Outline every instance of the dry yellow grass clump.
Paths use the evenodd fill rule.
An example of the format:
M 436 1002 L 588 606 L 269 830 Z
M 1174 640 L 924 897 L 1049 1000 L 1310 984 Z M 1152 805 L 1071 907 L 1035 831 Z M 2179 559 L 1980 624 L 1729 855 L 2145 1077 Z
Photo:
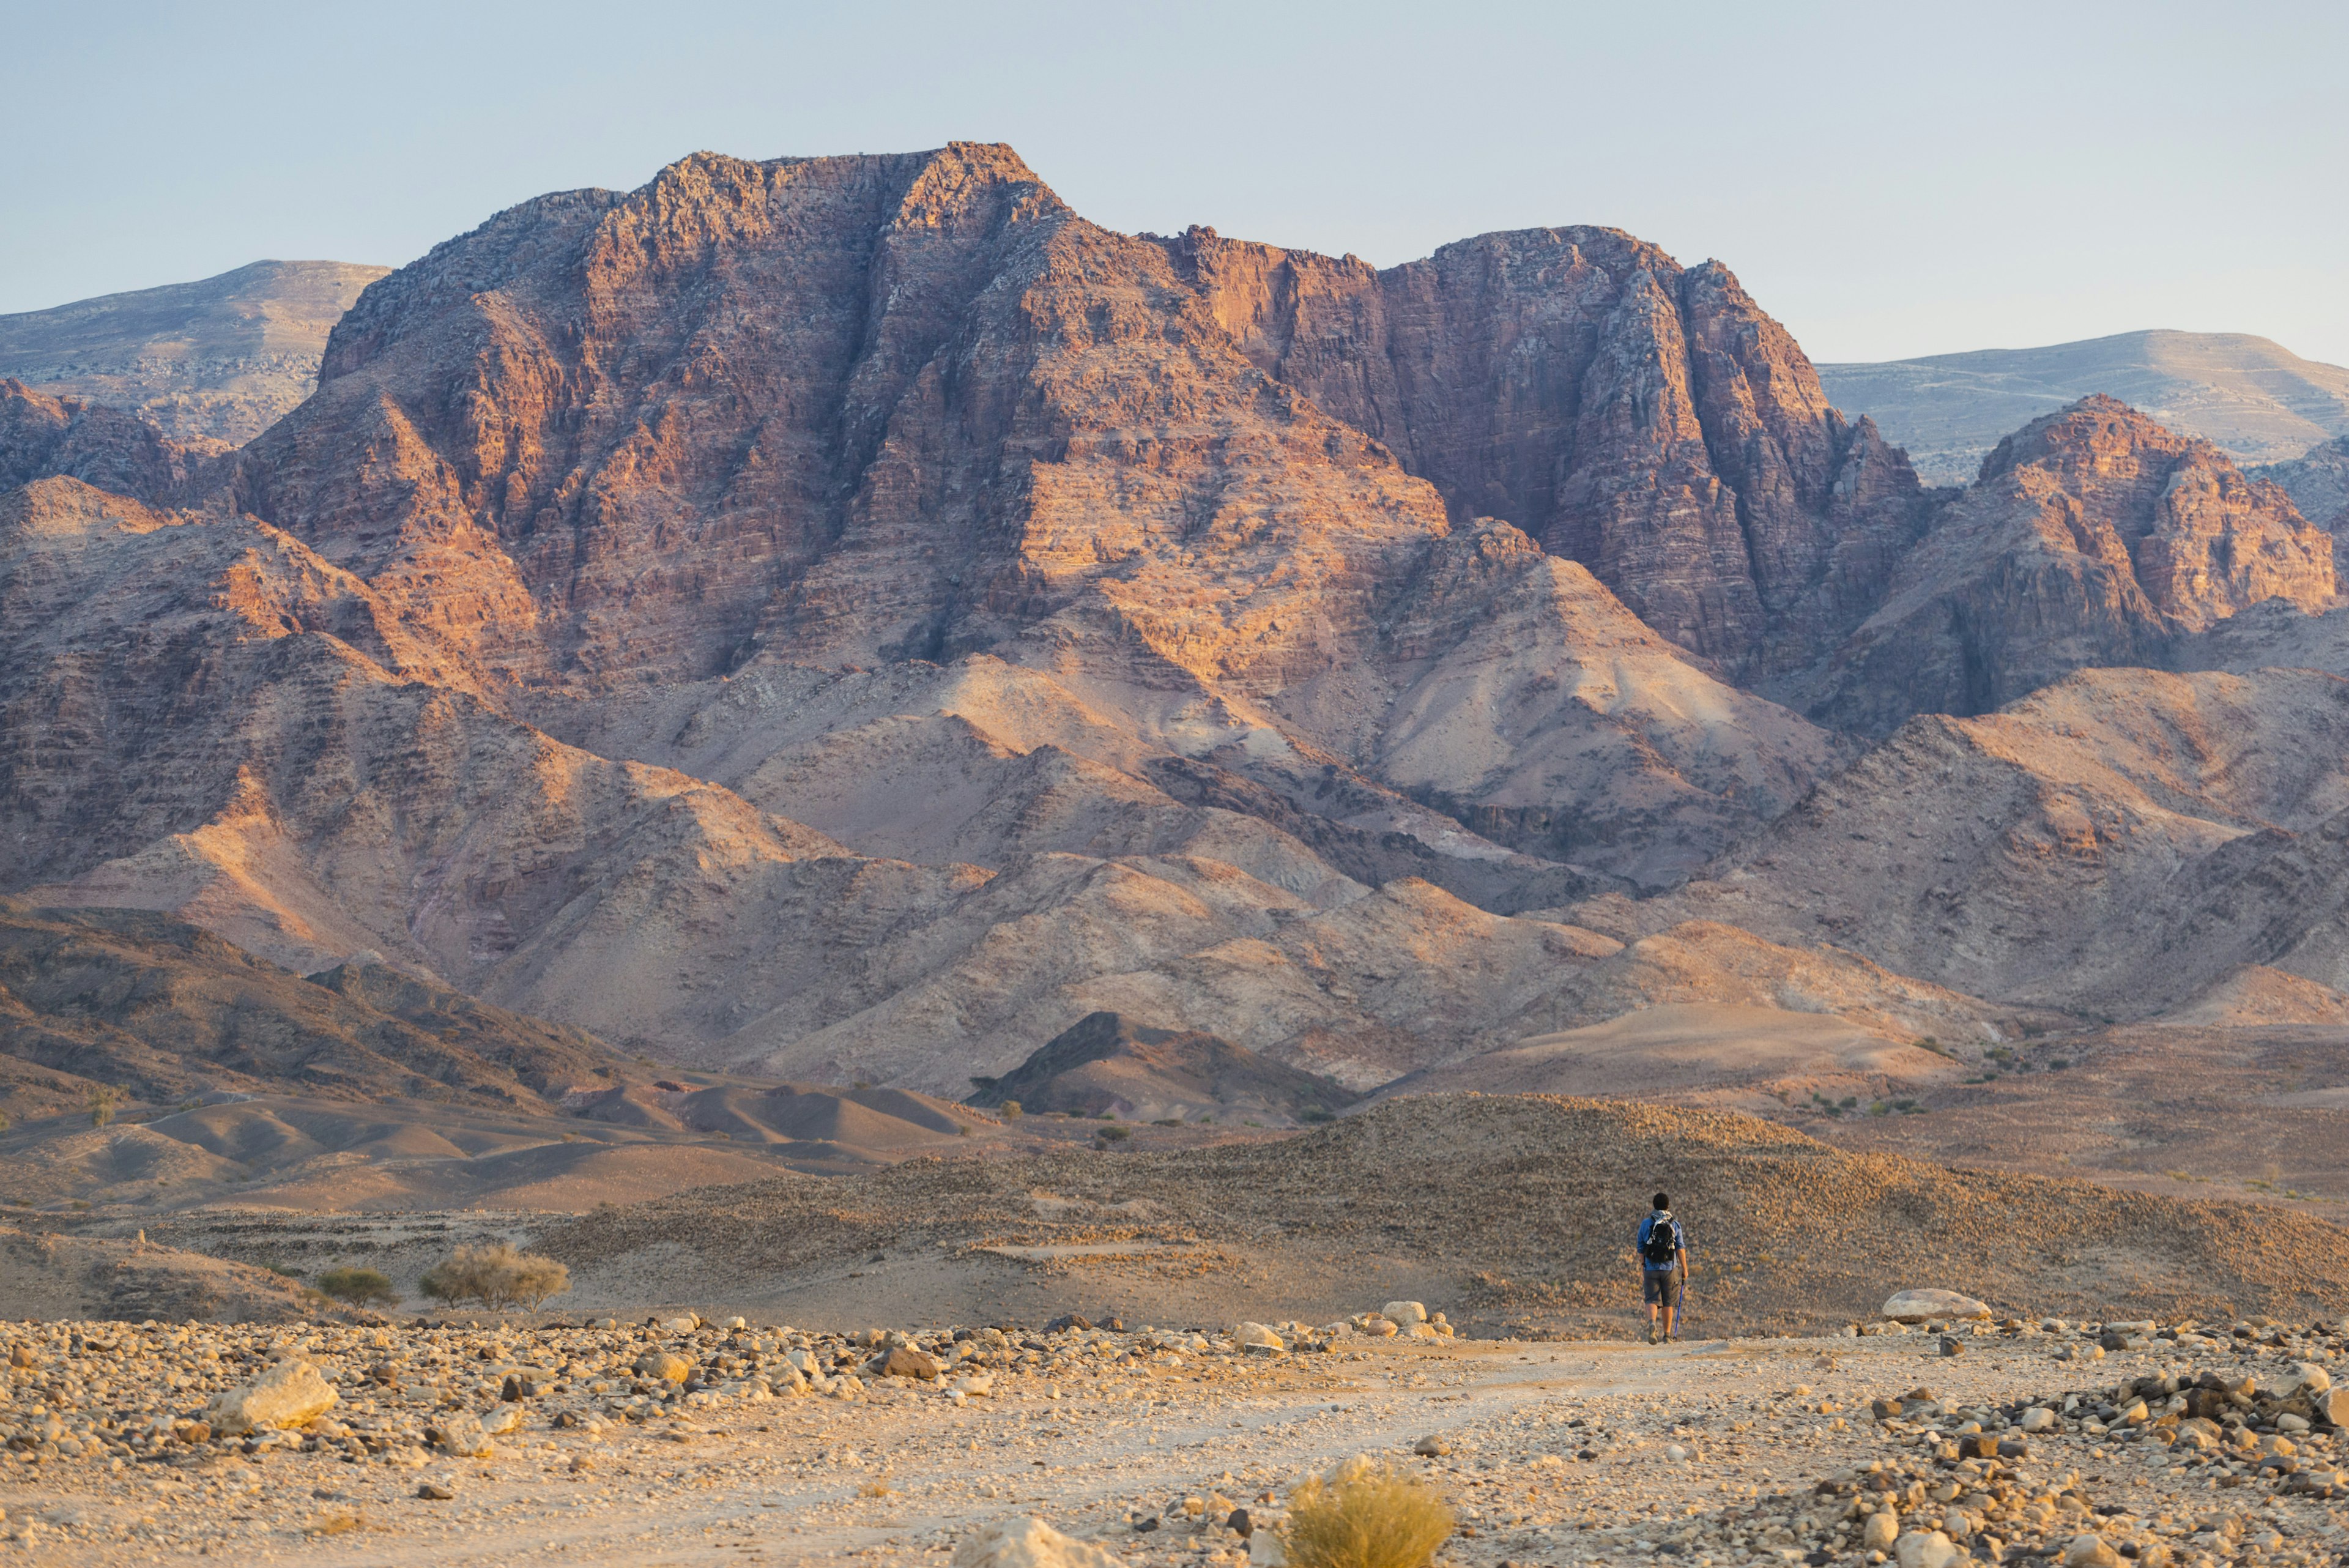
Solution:
M 1287 1532 L 1288 1555 L 1299 1568 L 1423 1568 L 1454 1529 L 1453 1511 L 1433 1489 L 1414 1476 L 1358 1457 L 1322 1477 L 1308 1480 L 1291 1495 Z

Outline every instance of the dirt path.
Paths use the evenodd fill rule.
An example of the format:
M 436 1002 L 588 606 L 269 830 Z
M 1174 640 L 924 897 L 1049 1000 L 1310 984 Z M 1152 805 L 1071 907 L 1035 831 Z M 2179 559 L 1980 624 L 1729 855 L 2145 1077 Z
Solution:
M 1257 1359 L 1210 1353 L 1150 1375 L 1111 1369 L 998 1378 L 999 1394 L 958 1401 L 931 1386 L 874 1378 L 864 1398 L 728 1399 L 590 1432 L 554 1428 L 538 1408 L 491 1460 L 343 1459 L 328 1452 L 173 1450 L 150 1459 L 65 1457 L 0 1461 L 0 1532 L 20 1561 L 130 1565 L 194 1555 L 326 1564 L 821 1563 L 935 1563 L 973 1526 L 1028 1513 L 1141 1563 L 1244 1562 L 1237 1535 L 1185 1515 L 1185 1499 L 1199 1499 L 1210 1521 L 1233 1503 L 1270 1517 L 1302 1478 L 1355 1453 L 1382 1453 L 1425 1469 L 1454 1500 L 1464 1528 L 1442 1555 L 1461 1567 L 1640 1559 L 1661 1550 L 1705 1565 L 1800 1560 L 1816 1549 L 1817 1482 L 1878 1464 L 1961 1482 L 1967 1470 L 1931 1460 L 1970 1407 L 2112 1386 L 2127 1376 L 2208 1367 L 2273 1380 L 2285 1356 L 2339 1355 L 2340 1338 L 2116 1355 L 2097 1365 L 2054 1358 L 2077 1336 L 1978 1336 L 1954 1359 L 1935 1355 L 1930 1337 L 1715 1342 L 1682 1345 L 1387 1341 L 1318 1355 Z M 2349 1544 L 2342 1502 L 2280 1497 L 2275 1478 L 2234 1480 L 2241 1467 L 2185 1462 L 2160 1443 L 2087 1435 L 2075 1421 L 2006 1467 L 2001 1487 L 2051 1511 L 2055 1543 L 2098 1524 L 2147 1563 L 2174 1541 L 2176 1562 L 2332 1563 Z M 1930 1382 L 1945 1414 L 1932 1431 L 1871 1421 L 1866 1400 Z M 2333 1437 L 2302 1434 L 2302 1466 L 2338 1464 Z M 2002 1531 L 2011 1559 L 2028 1522 L 1982 1527 Z M 1412 1459 L 1411 1447 L 1432 1436 L 1449 1452 Z M 1864 1563 L 1857 1541 L 1820 1561 Z M 2233 1519 L 2235 1528 L 2193 1533 L 2204 1519 Z M 454 1494 L 443 1501 L 417 1496 L 425 1481 Z

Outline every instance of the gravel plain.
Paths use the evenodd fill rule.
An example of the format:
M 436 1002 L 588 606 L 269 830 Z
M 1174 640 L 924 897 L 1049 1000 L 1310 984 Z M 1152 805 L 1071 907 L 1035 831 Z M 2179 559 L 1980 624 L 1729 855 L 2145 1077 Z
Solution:
M 1863 1511 L 1890 1510 L 1930 1563 L 1937 1531 L 1972 1561 L 2182 1568 L 2333 1563 L 2349 1553 L 2342 1438 L 2324 1414 L 2280 1421 L 2276 1396 L 2342 1365 L 2344 1325 L 2225 1324 L 2166 1339 L 2134 1328 L 2106 1355 L 2094 1328 L 2020 1326 L 1651 1345 L 1287 1333 L 1287 1351 L 1244 1350 L 1216 1328 L 822 1334 L 675 1320 L 629 1325 L 387 1324 L 0 1324 L 8 1385 L 0 1417 L 0 1555 L 45 1563 L 131 1564 L 199 1556 L 328 1563 L 820 1562 L 938 1563 L 973 1529 L 1028 1514 L 1136 1563 L 1247 1563 L 1251 1546 L 1224 1523 L 1234 1507 L 1250 1510 L 1262 1568 L 1292 1486 L 1358 1453 L 1419 1468 L 1448 1495 L 1462 1525 L 1439 1559 L 1464 1568 L 1675 1560 L 1696 1567 L 1876 1562 Z M 213 1399 L 289 1355 L 310 1361 L 336 1396 L 308 1428 L 236 1437 L 203 1426 Z M 2223 1442 L 2185 1436 L 2197 1410 L 2224 1406 Z M 936 1377 L 882 1376 L 878 1365 L 921 1367 L 936 1361 Z M 2181 1394 L 2132 1391 L 2168 1376 Z

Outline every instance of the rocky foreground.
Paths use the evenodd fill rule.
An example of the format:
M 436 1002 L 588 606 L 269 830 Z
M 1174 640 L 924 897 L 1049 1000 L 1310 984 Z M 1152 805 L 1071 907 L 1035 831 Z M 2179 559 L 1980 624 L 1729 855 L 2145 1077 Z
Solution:
M 667 1562 L 985 1559 L 988 1530 L 1033 1516 L 1075 1541 L 1026 1532 L 1071 1562 L 1092 1561 L 1080 1542 L 1127 1563 L 1280 1563 L 1284 1500 L 1300 1480 L 1360 1454 L 1414 1467 L 1444 1491 L 1459 1522 L 1440 1560 L 1478 1568 L 1506 1563 L 2062 1563 L 2064 1568 L 2333 1563 L 2349 1547 L 2349 1483 L 2340 1472 L 2349 1393 L 2331 1387 L 2349 1324 L 1940 1324 L 1819 1339 L 1754 1339 L 1661 1346 L 1454 1340 L 1403 1303 L 1335 1324 L 1177 1330 L 1066 1320 L 1052 1328 L 821 1334 L 678 1318 L 645 1324 L 239 1326 L 78 1323 L 6 1325 L 0 1536 L 32 1562 L 123 1564 L 191 1554 L 383 1563 L 514 1560 Z

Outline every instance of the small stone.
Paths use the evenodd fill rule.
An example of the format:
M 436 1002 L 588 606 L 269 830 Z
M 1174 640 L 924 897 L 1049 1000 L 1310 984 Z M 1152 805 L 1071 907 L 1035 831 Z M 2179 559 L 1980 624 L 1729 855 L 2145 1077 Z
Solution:
M 2294 1364 L 2293 1370 L 2297 1379 L 2292 1390 L 2313 1396 L 2323 1394 L 2332 1388 L 2333 1381 L 2327 1369 L 2314 1362 L 2302 1361 Z
M 1286 1344 L 1279 1334 L 1263 1323 L 1243 1322 L 1236 1324 L 1232 1331 L 1232 1336 L 1236 1344 L 1247 1348 L 1283 1351 L 1287 1349 Z
M 693 1364 L 685 1358 L 671 1353 L 656 1351 L 641 1355 L 635 1363 L 635 1371 L 643 1376 L 674 1384 L 682 1384 L 694 1370 Z
M 445 1453 L 459 1457 L 474 1457 L 491 1452 L 493 1446 L 481 1420 L 469 1414 L 455 1414 L 444 1417 L 426 1431 L 427 1440 Z
M 1385 1303 L 1380 1312 L 1382 1317 L 1400 1325 L 1428 1322 L 1428 1313 L 1423 1303 L 1414 1301 L 1393 1301 Z
M 2018 1425 L 2023 1432 L 2035 1434 L 2053 1430 L 2058 1424 L 2059 1418 L 2054 1411 L 2043 1407 L 2033 1407 L 2023 1413 Z
M 1938 1342 L 1938 1353 L 1944 1357 L 1954 1356 L 1963 1354 L 1967 1348 L 1963 1341 L 1949 1335 L 1942 1335 Z
M 2116 1568 L 2119 1559 L 2114 1549 L 2099 1536 L 2091 1532 L 2074 1536 L 2064 1550 L 2062 1560 L 2064 1568 Z
M 910 1346 L 901 1345 L 888 1349 L 879 1369 L 881 1375 L 926 1381 L 936 1381 L 941 1370 L 939 1362 L 927 1353 Z
M 693 1315 L 681 1315 L 666 1320 L 660 1326 L 667 1332 L 675 1335 L 689 1334 L 698 1331 L 701 1324 L 701 1319 Z
M 438 1483 L 428 1481 L 419 1484 L 414 1495 L 419 1499 L 431 1501 L 451 1501 L 454 1497 L 453 1490 Z
M 1886 1510 L 1869 1515 L 1863 1528 L 1862 1546 L 1865 1551 L 1884 1552 L 1892 1548 L 1899 1533 L 1899 1521 L 1896 1511 Z
M 1901 1568 L 1946 1568 L 1960 1554 L 1957 1547 L 1948 1535 L 1939 1531 L 1909 1532 L 1898 1537 L 1892 1553 Z
M 1437 1436 L 1431 1434 L 1422 1438 L 1413 1446 L 1413 1451 L 1416 1456 L 1432 1458 L 1447 1456 L 1451 1451 L 1448 1443 Z

